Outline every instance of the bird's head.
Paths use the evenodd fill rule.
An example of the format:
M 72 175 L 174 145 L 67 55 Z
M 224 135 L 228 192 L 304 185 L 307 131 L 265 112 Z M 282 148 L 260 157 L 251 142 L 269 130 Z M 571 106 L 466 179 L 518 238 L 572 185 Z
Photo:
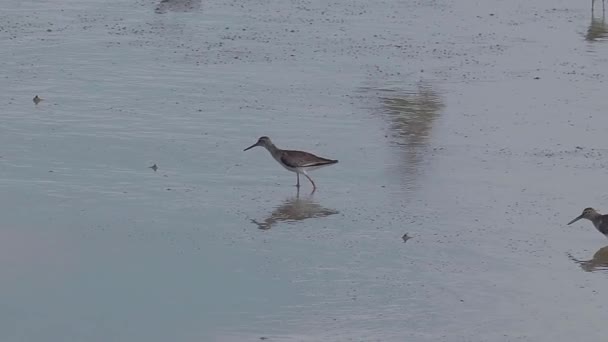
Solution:
M 261 136 L 256 143 L 252 145 L 245 149 L 243 150 L 246 151 L 254 147 L 259 146 L 266 147 L 271 145 L 272 143 L 269 137 L 265 136 Z
M 596 210 L 590 207 L 583 209 L 583 213 L 568 223 L 568 225 L 569 225 L 583 218 L 591 220 L 591 219 L 599 214 Z

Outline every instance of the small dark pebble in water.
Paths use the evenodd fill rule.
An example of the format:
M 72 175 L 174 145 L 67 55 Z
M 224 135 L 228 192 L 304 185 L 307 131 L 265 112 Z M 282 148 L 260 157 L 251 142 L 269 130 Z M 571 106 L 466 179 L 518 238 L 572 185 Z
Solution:
M 533 78 L 536 80 L 539 80 L 541 78 L 537 76 Z
M 403 241 L 406 242 L 410 239 L 414 238 L 410 236 L 406 233 L 402 236 Z
M 158 168 L 159 167 L 155 164 L 149 167 L 150 168 L 156 172 Z
M 260 340 L 266 340 L 269 338 L 265 337 L 260 337 Z
M 40 98 L 37 94 L 33 99 L 33 101 L 36 105 L 37 104 L 43 100 L 44 99 Z

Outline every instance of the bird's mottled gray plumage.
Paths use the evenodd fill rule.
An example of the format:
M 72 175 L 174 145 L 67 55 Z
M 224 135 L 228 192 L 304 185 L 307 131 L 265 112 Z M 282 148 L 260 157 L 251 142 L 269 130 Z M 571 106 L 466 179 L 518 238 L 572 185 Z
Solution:
M 281 150 L 280 160 L 285 164 L 293 168 L 302 167 L 311 167 L 328 165 L 333 164 L 339 162 L 336 160 L 332 160 L 320 157 L 317 156 L 311 153 L 301 151 L 289 150 Z

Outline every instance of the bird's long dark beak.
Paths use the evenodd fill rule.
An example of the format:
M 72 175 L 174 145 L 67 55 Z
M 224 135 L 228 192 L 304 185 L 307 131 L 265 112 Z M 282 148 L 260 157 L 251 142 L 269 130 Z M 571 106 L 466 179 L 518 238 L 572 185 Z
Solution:
M 567 225 L 569 225 L 583 218 L 583 217 L 582 213 L 581 215 L 577 217 L 568 223 Z
M 254 147 L 258 146 L 258 145 L 257 141 L 256 143 L 252 145 L 245 149 L 243 150 L 246 151 Z

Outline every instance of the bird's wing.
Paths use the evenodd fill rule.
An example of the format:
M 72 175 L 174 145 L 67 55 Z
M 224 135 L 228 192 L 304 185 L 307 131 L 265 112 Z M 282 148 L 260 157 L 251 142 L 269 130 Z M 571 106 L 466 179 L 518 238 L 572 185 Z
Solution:
M 301 151 L 285 150 L 281 156 L 281 161 L 286 165 L 292 167 L 306 167 L 317 166 L 336 163 L 338 160 L 332 160 L 320 157 L 310 153 Z

